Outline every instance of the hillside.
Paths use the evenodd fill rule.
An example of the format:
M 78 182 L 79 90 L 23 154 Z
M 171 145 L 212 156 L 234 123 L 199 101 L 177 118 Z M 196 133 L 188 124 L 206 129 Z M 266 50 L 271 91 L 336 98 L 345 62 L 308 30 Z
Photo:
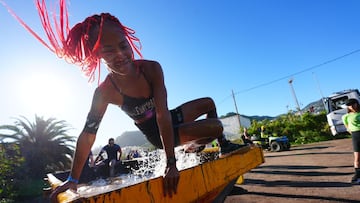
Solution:
M 320 112 L 325 110 L 324 104 L 323 103 L 321 99 L 317 100 L 319 101 L 315 101 L 309 104 L 302 109 L 303 112 L 310 111 L 311 106 L 312 107 L 314 108 L 314 112 Z
M 121 147 L 130 146 L 141 146 L 148 147 L 152 146 L 147 140 L 144 134 L 140 131 L 128 131 L 126 132 L 125 132 L 115 139 L 115 143 L 119 144 Z
M 266 119 L 267 120 L 271 120 L 277 117 L 265 116 L 260 116 L 254 115 L 256 116 L 249 116 L 243 115 L 241 116 L 246 117 L 250 119 L 251 120 L 261 121 Z

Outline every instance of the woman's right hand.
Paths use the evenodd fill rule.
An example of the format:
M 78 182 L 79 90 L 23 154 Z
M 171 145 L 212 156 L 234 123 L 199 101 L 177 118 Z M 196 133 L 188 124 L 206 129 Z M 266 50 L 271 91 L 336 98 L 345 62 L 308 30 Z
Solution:
M 57 199 L 58 194 L 59 194 L 66 191 L 68 189 L 73 190 L 71 191 L 76 192 L 77 190 L 77 184 L 73 182 L 69 181 L 67 181 L 65 182 L 56 188 L 50 195 L 50 201 L 53 203 L 58 203 L 58 197 Z
M 179 182 L 180 174 L 176 166 L 176 164 L 169 166 L 166 167 L 163 182 L 163 184 L 164 196 L 170 195 L 168 196 L 172 197 L 172 195 L 177 193 L 177 187 Z

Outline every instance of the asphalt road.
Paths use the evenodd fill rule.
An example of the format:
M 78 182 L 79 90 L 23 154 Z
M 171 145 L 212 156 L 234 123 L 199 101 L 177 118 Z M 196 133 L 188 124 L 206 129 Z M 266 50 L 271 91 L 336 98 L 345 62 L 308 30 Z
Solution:
M 353 162 L 353 154 L 352 150 L 351 139 L 341 139 L 310 144 L 294 147 L 290 151 L 278 152 L 268 152 L 264 151 L 265 163 L 254 169 L 244 175 L 245 182 L 239 187 L 235 186 L 231 194 L 226 198 L 225 203 L 273 203 L 303 203 L 316 202 L 327 203 L 344 202 L 349 203 L 360 202 L 360 185 L 354 185 L 350 184 L 350 180 L 354 173 Z

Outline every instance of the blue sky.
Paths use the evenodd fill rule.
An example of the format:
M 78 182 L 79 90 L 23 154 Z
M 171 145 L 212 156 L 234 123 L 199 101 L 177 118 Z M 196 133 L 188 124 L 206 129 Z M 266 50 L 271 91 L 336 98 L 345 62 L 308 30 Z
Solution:
M 200 0 L 156 1 L 91 0 L 87 1 L 68 1 L 70 27 L 90 15 L 108 12 L 118 17 L 123 24 L 134 29 L 143 46 L 142 53 L 144 58 L 159 61 L 163 68 L 168 92 L 169 107 L 173 108 L 184 102 L 201 97 L 210 96 L 216 101 L 219 116 L 236 111 L 232 95 L 233 90 L 239 113 L 246 115 L 261 115 L 276 116 L 296 107 L 288 81 L 293 78 L 293 86 L 298 100 L 301 107 L 330 94 L 344 89 L 359 88 L 360 38 L 359 14 L 360 1 L 352 0 L 232 0 L 216 1 Z M 77 66 L 69 64 L 49 51 L 33 37 L 1 6 L 0 11 L 1 45 L 0 76 L 2 97 L 1 102 L 0 124 L 13 124 L 13 118 L 22 115 L 33 121 L 35 114 L 67 121 L 73 128 L 70 134 L 78 136 L 83 126 L 97 82 L 89 84 Z M 131 121 L 117 106 L 109 106 L 100 128 L 95 146 L 106 144 L 108 138 L 118 136 L 125 131 L 137 130 Z M 33 1 L 7 0 L 6 2 L 29 26 L 42 36 L 43 34 Z M 101 76 L 102 80 L 108 72 L 103 65 Z M 48 1 L 50 9 L 53 1 Z

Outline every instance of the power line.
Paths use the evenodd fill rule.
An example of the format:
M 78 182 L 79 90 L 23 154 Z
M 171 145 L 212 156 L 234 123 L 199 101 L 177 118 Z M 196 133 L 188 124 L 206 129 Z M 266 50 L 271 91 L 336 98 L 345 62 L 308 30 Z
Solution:
M 337 61 L 346 57 L 357 53 L 360 52 L 360 49 L 357 49 L 341 56 L 328 60 L 317 65 L 312 66 L 310 67 L 286 76 L 281 77 L 277 79 L 254 86 L 253 87 L 242 90 L 235 93 L 233 94 L 238 94 L 246 92 L 262 87 L 272 84 L 279 81 L 287 79 L 290 77 L 301 74 L 302 73 L 307 72 L 311 70 L 315 69 L 333 62 Z M 222 103 L 230 97 L 232 96 L 230 95 L 228 96 L 219 103 Z

